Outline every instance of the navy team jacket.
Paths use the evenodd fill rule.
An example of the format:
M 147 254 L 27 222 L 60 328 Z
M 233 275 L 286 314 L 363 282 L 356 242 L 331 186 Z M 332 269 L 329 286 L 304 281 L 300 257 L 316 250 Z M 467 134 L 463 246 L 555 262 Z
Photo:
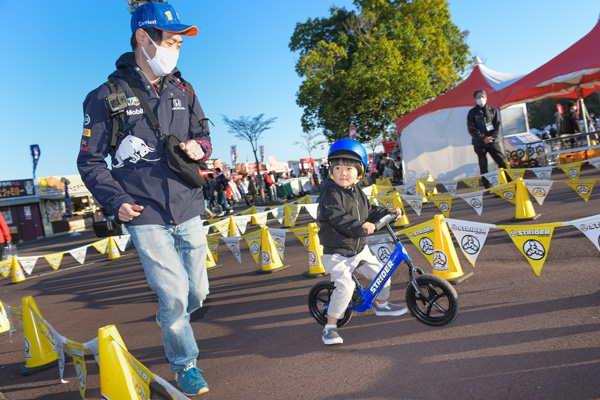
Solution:
M 118 218 L 118 211 L 122 203 L 130 203 L 145 206 L 140 216 L 129 222 L 136 225 L 153 224 L 170 225 L 179 224 L 201 214 L 205 210 L 202 189 L 193 189 L 178 178 L 168 167 L 158 132 L 153 128 L 140 103 L 125 79 L 122 70 L 118 69 L 110 75 L 118 78 L 126 95 L 128 104 L 124 116 L 125 121 L 124 136 L 118 140 L 116 147 L 111 150 L 112 120 L 104 100 L 110 93 L 109 88 L 104 84 L 89 93 L 84 102 L 84 126 L 77 163 L 83 182 L 99 203 Z M 160 92 L 158 92 L 135 62 L 134 53 L 130 52 L 122 55 L 116 62 L 117 69 L 125 65 L 129 68 L 158 120 L 164 135 L 172 134 L 182 141 L 196 139 L 206 153 L 203 161 L 209 158 L 212 152 L 208 122 L 196 96 L 193 96 L 193 104 L 187 104 L 186 89 L 177 68 L 168 76 L 163 78 Z M 194 112 L 190 113 L 189 106 Z

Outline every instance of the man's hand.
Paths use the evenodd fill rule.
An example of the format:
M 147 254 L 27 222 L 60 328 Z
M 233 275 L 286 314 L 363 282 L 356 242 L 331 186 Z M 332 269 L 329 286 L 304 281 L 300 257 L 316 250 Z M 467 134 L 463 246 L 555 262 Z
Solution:
M 403 216 L 403 212 L 402 208 L 398 207 L 397 207 L 392 210 L 391 211 L 397 214 L 396 221 L 397 221 Z
M 486 136 L 484 139 L 484 144 L 488 144 L 494 142 L 494 137 L 492 136 Z
M 134 218 L 139 216 L 144 207 L 138 205 L 127 203 L 123 203 L 120 207 L 118 213 L 118 217 L 120 221 L 125 222 L 130 222 Z
M 182 142 L 179 144 L 180 148 L 184 151 L 189 158 L 195 161 L 197 161 L 203 158 L 205 153 L 200 145 L 194 140 L 188 140 L 186 143 Z

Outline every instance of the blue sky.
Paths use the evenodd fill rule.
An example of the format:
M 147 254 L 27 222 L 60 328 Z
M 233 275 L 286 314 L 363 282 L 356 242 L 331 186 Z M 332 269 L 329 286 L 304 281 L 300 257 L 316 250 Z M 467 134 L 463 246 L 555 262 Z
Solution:
M 38 144 L 42 150 L 36 177 L 77 174 L 75 165 L 82 129 L 82 103 L 87 93 L 103 83 L 120 55 L 129 50 L 130 16 L 126 0 L 35 2 L 28 3 L 0 0 L 0 13 L 3 17 L 2 31 L 4 40 L 2 63 L 4 95 L 0 100 L 0 180 L 27 179 L 33 175 L 29 145 Z M 193 84 L 207 116 L 216 124 L 211 128 L 214 156 L 230 163 L 230 146 L 238 145 L 238 161 L 253 160 L 250 145 L 227 132 L 222 115 L 234 118 L 264 114 L 278 119 L 262 137 L 266 158 L 272 156 L 279 161 L 295 160 L 308 156 L 301 146 L 292 144 L 300 139 L 302 110 L 294 103 L 301 80 L 293 69 L 299 55 L 289 52 L 288 45 L 296 23 L 312 18 L 328 16 L 330 5 L 354 9 L 351 0 L 274 0 L 240 1 L 170 0 L 184 23 L 198 25 L 199 36 L 185 39 L 178 64 L 183 76 Z M 462 30 L 471 31 L 467 41 L 473 54 L 479 56 L 489 69 L 523 75 L 532 71 L 570 46 L 594 27 L 600 13 L 600 3 L 596 0 L 525 0 L 481 1 L 449 0 L 453 22 Z M 326 150 L 317 150 L 312 156 L 324 157 Z

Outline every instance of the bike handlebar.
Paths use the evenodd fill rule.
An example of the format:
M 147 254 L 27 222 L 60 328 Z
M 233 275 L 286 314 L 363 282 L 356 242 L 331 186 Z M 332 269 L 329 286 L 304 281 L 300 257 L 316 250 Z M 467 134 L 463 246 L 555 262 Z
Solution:
M 377 230 L 378 230 L 390 223 L 395 221 L 397 217 L 397 213 L 391 212 L 390 213 L 384 216 L 374 223 L 376 231 Z

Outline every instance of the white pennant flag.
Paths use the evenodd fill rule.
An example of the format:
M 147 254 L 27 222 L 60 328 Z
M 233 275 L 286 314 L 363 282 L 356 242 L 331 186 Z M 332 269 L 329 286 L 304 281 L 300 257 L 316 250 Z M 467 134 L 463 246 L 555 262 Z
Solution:
M 549 180 L 553 169 L 555 167 L 549 166 L 551 167 L 543 167 L 529 168 L 529 170 L 533 172 L 539 180 Z
M 455 196 L 461 198 L 464 200 L 476 211 L 478 215 L 482 215 L 483 203 L 483 195 L 485 192 L 485 190 L 481 190 L 476 192 L 471 192 Z
M 84 344 L 84 348 L 92 351 L 93 355 L 98 366 L 99 364 L 99 348 L 98 337 L 95 338 L 85 343 Z
M 494 170 L 496 171 L 489 172 L 485 174 L 481 175 L 486 178 L 491 185 L 493 187 L 498 185 L 499 181 L 499 172 L 498 170 Z
M 212 227 L 212 225 L 203 225 L 204 230 L 204 234 L 207 235 L 208 235 Z
M 581 231 L 586 237 L 591 240 L 600 252 L 600 215 L 596 215 L 594 216 L 588 217 L 567 222 L 564 222 L 563 225 L 571 225 L 575 227 Z
M 251 217 L 247 215 L 242 215 L 244 216 L 234 216 L 233 219 L 236 225 L 241 233 L 241 235 L 245 234 L 247 227 L 249 221 Z
M 319 204 L 317 203 L 313 204 L 305 204 L 304 207 L 306 210 L 314 220 L 317 220 L 317 212 Z
M 408 202 L 408 203 L 418 216 L 420 216 L 422 210 L 423 196 L 419 194 L 420 195 L 410 195 L 406 194 L 408 195 L 401 195 L 402 199 Z
M 523 179 L 523 183 L 524 183 L 527 189 L 535 199 L 539 205 L 542 205 L 550 190 L 553 183 L 553 180 L 529 180 Z
M 382 235 L 367 236 L 366 240 L 367 244 L 372 251 L 381 263 L 384 264 L 387 262 L 394 250 L 394 244 L 391 237 L 387 234 Z
M 126 250 L 126 246 L 130 238 L 130 235 L 120 235 L 122 236 L 118 236 L 114 237 L 115 242 L 117 245 L 120 251 L 123 252 Z
M 53 346 L 53 350 L 58 354 L 58 360 L 59 372 L 61 383 L 68 383 L 68 381 L 64 380 L 63 377 L 65 362 L 65 358 L 64 345 L 66 342 L 66 338 L 59 334 L 49 323 L 45 322 L 48 332 L 52 337 Z
M 453 181 L 449 182 L 438 182 L 441 183 L 451 196 L 455 196 L 456 195 L 457 183 L 456 181 Z
M 23 269 L 27 274 L 27 275 L 31 275 L 32 272 L 36 263 L 39 258 L 39 256 L 31 256 L 29 257 L 17 257 L 18 261 Z
M 318 204 L 319 195 L 309 195 L 309 200 L 310 198 L 311 203 Z
M 264 212 L 270 208 L 267 206 L 255 206 L 256 213 L 260 213 Z
M 282 259 L 284 258 L 285 244 L 285 236 L 288 231 L 288 229 L 284 229 L 268 228 L 271 235 L 272 236 L 276 246 L 279 254 Z
M 495 228 L 495 225 L 445 218 L 446 222 L 452 231 L 463 253 L 470 263 L 474 266 L 477 258 L 486 240 L 490 228 Z
M 240 237 L 222 237 L 221 239 L 226 245 L 241 265 L 241 255 L 240 246 L 239 241 L 240 243 Z
M 586 161 L 589 163 L 598 169 L 600 169 L 600 157 L 595 157 L 597 158 L 589 159 Z
M 280 224 L 283 224 L 285 216 L 285 206 L 281 206 L 276 208 L 271 211 L 272 215 L 277 219 Z
M 406 194 L 411 195 L 415 195 L 417 192 L 417 188 L 416 183 L 415 185 L 409 186 L 406 187 L 404 191 Z
M 68 253 L 75 258 L 75 260 L 79 262 L 80 264 L 84 264 L 86 256 L 87 250 L 88 245 L 87 245 L 69 251 Z
M 367 187 L 366 188 L 362 188 L 362 190 L 365 194 L 366 196 L 370 196 L 372 195 L 373 185 Z

